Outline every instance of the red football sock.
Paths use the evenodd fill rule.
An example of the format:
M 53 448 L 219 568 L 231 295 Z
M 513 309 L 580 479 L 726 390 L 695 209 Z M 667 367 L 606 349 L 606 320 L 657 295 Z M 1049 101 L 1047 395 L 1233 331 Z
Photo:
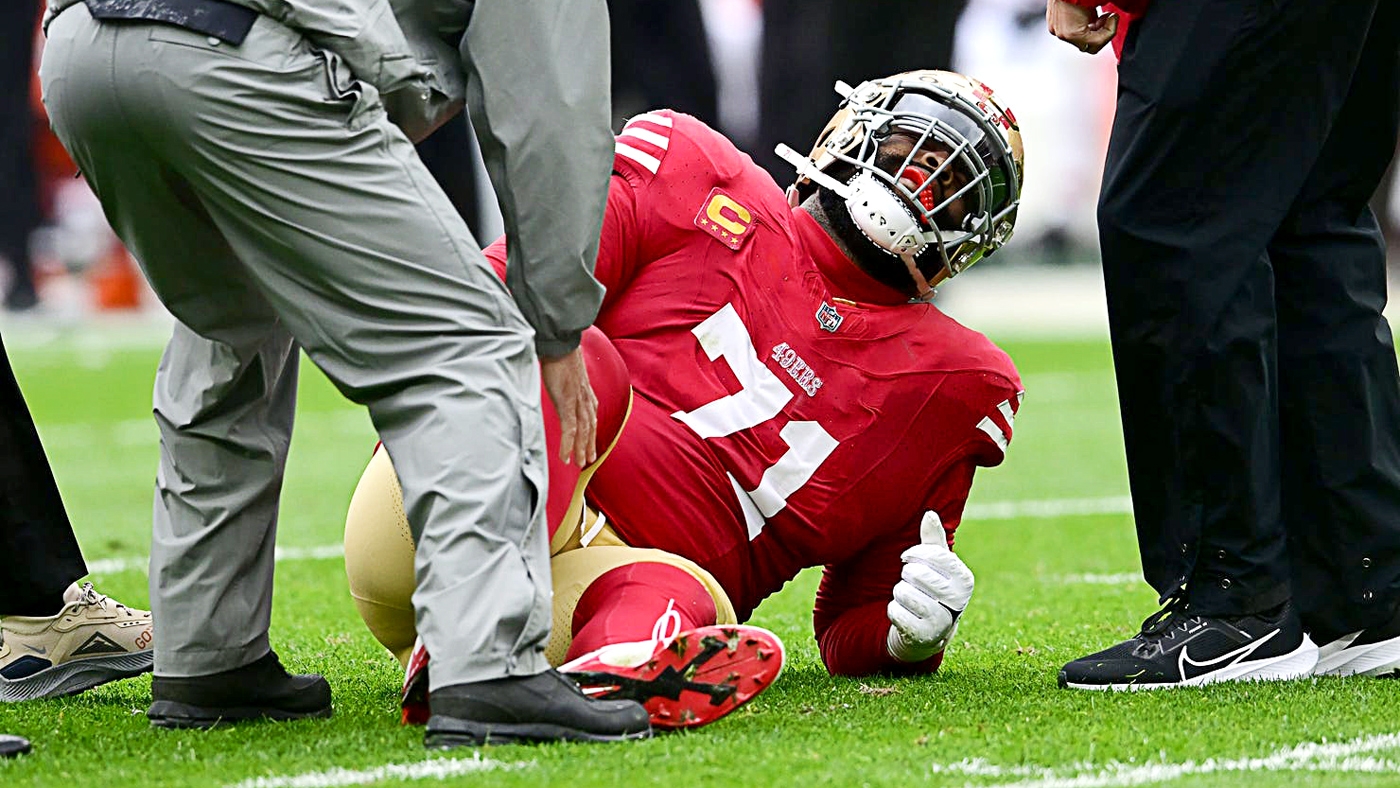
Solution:
M 572 624 L 573 640 L 567 654 L 568 661 L 612 643 L 650 640 L 657 621 L 671 605 L 680 618 L 679 632 L 715 624 L 717 617 L 715 603 L 702 583 L 683 569 L 666 564 L 642 562 L 616 568 L 602 575 L 586 588 L 576 607 Z

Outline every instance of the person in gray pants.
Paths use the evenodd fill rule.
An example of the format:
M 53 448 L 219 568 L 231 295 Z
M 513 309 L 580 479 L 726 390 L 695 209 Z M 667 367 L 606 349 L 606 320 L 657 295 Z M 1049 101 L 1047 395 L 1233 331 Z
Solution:
M 602 299 L 592 272 L 610 167 L 607 18 L 604 0 L 402 0 L 398 18 L 386 0 L 50 0 L 40 77 L 51 123 L 177 324 L 157 372 L 153 406 L 161 434 L 150 579 L 156 626 L 151 722 L 164 727 L 202 727 L 237 719 L 329 716 L 330 688 L 320 676 L 288 676 L 268 640 L 278 499 L 293 421 L 299 347 L 350 400 L 365 405 L 403 483 L 406 512 L 418 544 L 414 604 L 420 634 L 433 655 L 429 747 L 517 740 L 615 740 L 650 735 L 646 712 L 636 703 L 593 701 L 548 667 L 543 652 L 551 621 L 541 380 L 560 410 L 566 459 L 592 462 L 596 407 L 576 345 Z M 468 104 L 518 261 L 504 285 L 411 145 Z

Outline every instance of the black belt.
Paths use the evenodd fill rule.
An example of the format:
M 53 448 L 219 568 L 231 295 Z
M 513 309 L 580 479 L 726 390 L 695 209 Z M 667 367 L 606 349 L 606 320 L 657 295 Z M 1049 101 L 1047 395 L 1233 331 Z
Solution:
M 214 37 L 228 44 L 241 45 L 258 15 L 256 11 L 226 0 L 83 0 L 94 18 L 113 20 L 142 20 L 172 25 Z

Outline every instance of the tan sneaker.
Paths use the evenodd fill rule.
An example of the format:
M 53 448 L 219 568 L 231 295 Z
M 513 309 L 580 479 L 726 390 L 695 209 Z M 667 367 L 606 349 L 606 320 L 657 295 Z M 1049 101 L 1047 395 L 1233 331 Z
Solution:
M 7 616 L 0 620 L 0 701 L 13 702 L 74 694 L 107 682 L 151 671 L 153 662 L 151 612 L 129 608 L 95 591 L 89 582 L 79 587 L 75 582 L 65 593 L 66 606 L 53 617 Z

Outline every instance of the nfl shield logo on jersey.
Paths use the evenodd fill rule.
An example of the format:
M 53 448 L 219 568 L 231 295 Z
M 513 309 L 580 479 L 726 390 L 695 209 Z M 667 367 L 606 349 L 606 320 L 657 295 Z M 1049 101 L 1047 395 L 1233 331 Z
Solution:
M 816 313 L 816 318 L 821 328 L 829 332 L 836 332 L 844 320 L 843 316 L 834 307 L 824 301 Z

